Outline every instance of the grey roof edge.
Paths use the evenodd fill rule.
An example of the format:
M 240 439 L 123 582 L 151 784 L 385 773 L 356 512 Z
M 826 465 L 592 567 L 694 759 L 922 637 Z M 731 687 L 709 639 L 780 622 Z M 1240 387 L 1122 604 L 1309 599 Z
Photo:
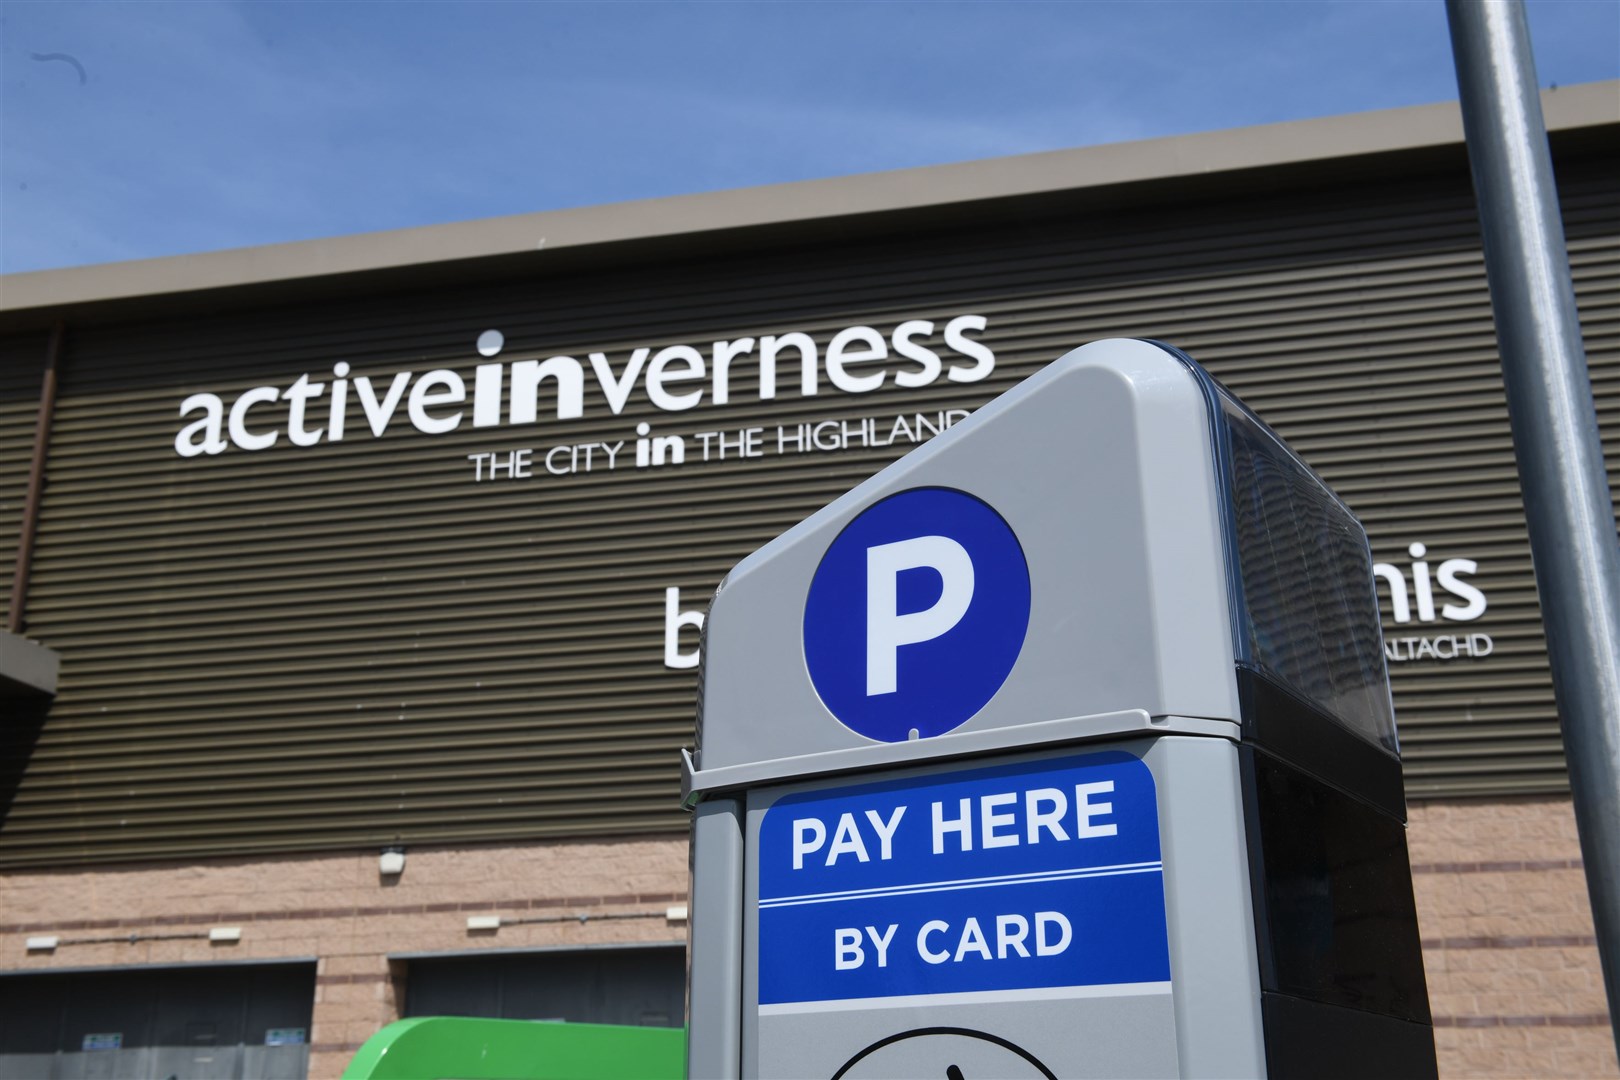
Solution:
M 52 696 L 56 694 L 60 662 L 59 654 L 43 645 L 11 633 L 0 631 L 0 700 L 14 693 L 28 693 Z
M 194 254 L 0 275 L 0 313 L 388 270 L 413 266 L 905 210 L 1354 157 L 1460 144 L 1463 138 L 1458 103 L 1440 103 L 958 163 L 599 205 Z M 1620 123 L 1620 79 L 1543 90 L 1543 110 L 1549 132 Z

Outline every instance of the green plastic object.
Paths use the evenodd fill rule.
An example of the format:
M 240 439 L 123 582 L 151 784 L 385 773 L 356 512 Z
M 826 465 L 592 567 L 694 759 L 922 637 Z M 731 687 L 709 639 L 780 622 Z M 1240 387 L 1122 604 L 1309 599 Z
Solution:
M 382 1029 L 359 1049 L 343 1075 L 344 1080 L 679 1080 L 684 1076 L 685 1036 L 684 1029 L 449 1017 L 426 1017 L 398 1021 Z

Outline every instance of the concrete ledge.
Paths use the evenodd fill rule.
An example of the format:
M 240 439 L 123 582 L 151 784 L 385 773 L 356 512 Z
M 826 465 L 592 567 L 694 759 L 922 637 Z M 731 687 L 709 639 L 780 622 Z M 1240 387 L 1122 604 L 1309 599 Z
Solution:
M 57 690 L 60 658 L 58 653 L 26 638 L 0 631 L 0 699 L 30 694 L 48 696 L 54 696 Z

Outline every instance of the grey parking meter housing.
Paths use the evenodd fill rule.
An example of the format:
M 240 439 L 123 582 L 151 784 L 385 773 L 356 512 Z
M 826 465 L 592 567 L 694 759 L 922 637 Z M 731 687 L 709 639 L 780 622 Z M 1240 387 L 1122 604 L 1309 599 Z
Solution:
M 1340 500 L 1263 423 L 1181 351 L 1155 342 L 1110 339 L 1074 350 L 743 560 L 719 587 L 705 624 L 697 749 L 686 759 L 685 796 L 694 817 L 690 1068 L 691 1076 L 911 1075 L 1226 1076 L 1435 1075 L 1433 1046 L 1404 838 L 1404 798 L 1366 535 Z

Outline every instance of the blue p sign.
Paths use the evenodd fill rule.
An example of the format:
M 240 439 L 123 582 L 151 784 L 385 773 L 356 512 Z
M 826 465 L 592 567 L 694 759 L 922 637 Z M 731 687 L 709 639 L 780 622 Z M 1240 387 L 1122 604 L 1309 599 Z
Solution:
M 807 668 L 818 695 L 840 722 L 867 738 L 888 742 L 935 736 L 957 728 L 982 708 L 1005 682 L 1021 650 L 1030 617 L 1030 583 L 1022 548 L 1007 523 L 983 501 L 959 491 L 922 487 L 887 497 L 853 519 L 828 548 L 811 582 L 804 615 L 803 639 Z

